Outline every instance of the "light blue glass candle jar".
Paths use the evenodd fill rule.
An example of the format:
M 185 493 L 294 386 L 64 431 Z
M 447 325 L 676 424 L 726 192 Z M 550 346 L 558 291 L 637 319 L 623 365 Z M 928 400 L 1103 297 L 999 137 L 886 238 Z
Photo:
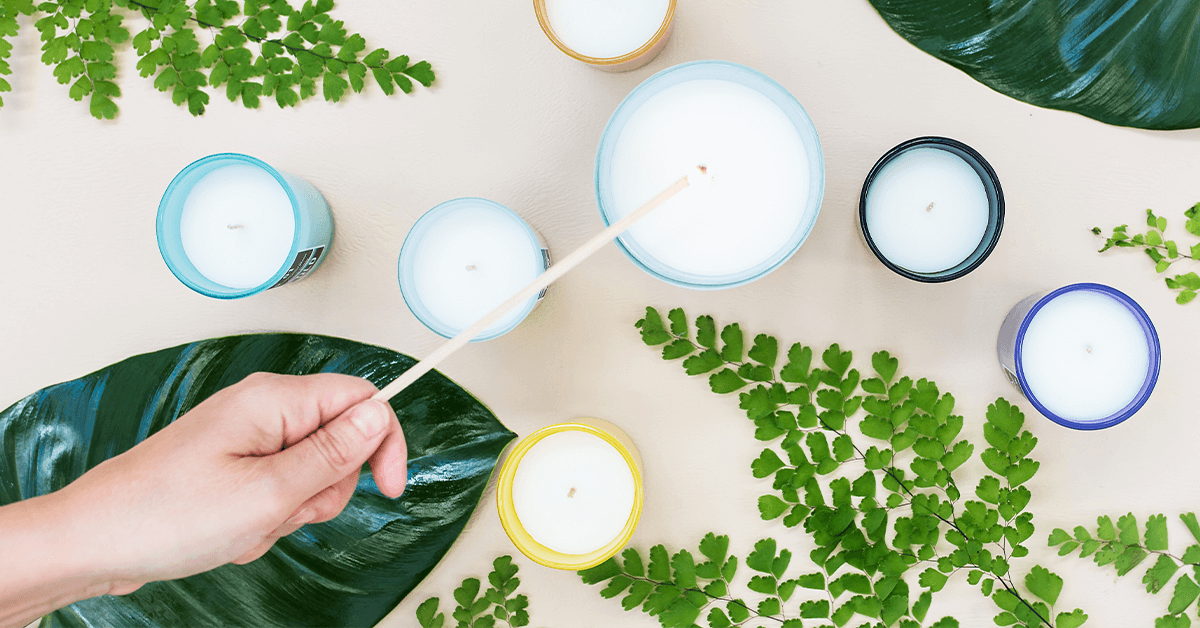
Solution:
M 334 231 L 332 213 L 321 192 L 301 178 L 276 169 L 253 157 L 232 152 L 203 157 L 184 168 L 172 181 L 161 200 L 157 217 L 157 237 L 161 255 L 172 273 L 185 285 L 206 296 L 222 299 L 242 298 L 303 279 L 314 271 L 327 257 Z
M 1001 365 L 1010 380 L 1041 414 L 1061 425 L 1078 430 L 1095 430 L 1111 427 L 1133 416 L 1148 400 L 1156 384 L 1161 364 L 1161 348 L 1155 328 L 1146 312 L 1129 296 L 1104 284 L 1080 283 L 1033 295 L 1021 301 L 1009 312 L 999 332 L 997 350 Z
M 632 91 L 617 108 L 604 131 L 596 159 L 595 182 L 598 206 L 604 223 L 609 226 L 700 165 L 712 176 L 710 187 L 686 189 L 641 220 L 616 240 L 619 247 L 639 268 L 668 283 L 694 289 L 722 289 L 749 283 L 773 271 L 794 255 L 815 225 L 823 196 L 824 166 L 818 134 L 804 109 L 790 93 L 771 78 L 748 67 L 723 61 L 698 61 L 675 66 L 654 75 Z
M 426 212 L 413 226 L 403 243 L 398 263 L 398 279 L 402 295 L 411 312 L 432 331 L 446 338 L 453 338 L 504 302 L 543 273 L 550 265 L 549 251 L 538 234 L 512 210 L 501 204 L 483 198 L 461 198 L 443 203 Z M 487 328 L 471 342 L 494 339 L 509 332 L 529 315 L 545 294 L 545 289 Z

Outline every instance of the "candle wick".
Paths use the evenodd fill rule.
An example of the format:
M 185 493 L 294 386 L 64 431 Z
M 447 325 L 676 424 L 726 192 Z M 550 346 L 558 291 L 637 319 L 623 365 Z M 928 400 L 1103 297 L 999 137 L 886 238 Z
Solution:
M 244 225 L 239 224 L 235 225 L 231 224 L 232 225 L 227 225 L 228 229 L 232 230 L 236 229 L 240 229 L 244 228 Z
M 936 203 L 932 202 L 927 206 L 926 211 L 930 213 L 933 209 Z
M 575 494 L 576 490 L 575 488 L 571 488 L 567 496 L 569 498 L 573 498 L 574 494 Z
M 710 174 L 708 166 L 699 163 L 696 167 L 698 174 L 692 174 L 687 177 L 689 185 L 707 187 L 711 186 L 715 178 L 714 174 Z
M 470 265 L 466 266 L 466 268 L 467 271 L 472 271 L 477 270 L 477 267 L 474 265 Z

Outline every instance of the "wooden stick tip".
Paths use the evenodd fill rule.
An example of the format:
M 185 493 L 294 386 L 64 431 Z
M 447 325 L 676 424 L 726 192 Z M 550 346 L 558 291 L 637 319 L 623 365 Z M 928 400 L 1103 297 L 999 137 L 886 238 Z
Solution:
M 687 176 L 688 184 L 690 186 L 698 186 L 707 187 L 713 182 L 714 176 L 709 173 L 709 168 L 705 165 L 697 165 L 697 173 L 693 173 Z

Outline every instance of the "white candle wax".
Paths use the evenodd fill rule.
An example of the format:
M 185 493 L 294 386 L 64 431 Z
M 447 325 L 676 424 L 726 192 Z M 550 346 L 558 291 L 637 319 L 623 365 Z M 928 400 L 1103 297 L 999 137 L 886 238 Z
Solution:
M 284 188 L 269 172 L 251 165 L 229 165 L 214 170 L 203 177 L 191 190 L 185 201 L 180 220 L 180 235 L 184 252 L 196 270 L 212 281 L 232 289 L 254 288 L 271 279 L 288 260 L 294 238 L 295 218 L 292 204 Z
M 982 180 L 974 168 L 958 155 L 938 148 L 922 147 L 903 152 L 884 165 L 870 184 L 866 202 L 866 227 L 879 253 L 897 266 L 916 273 L 934 273 L 951 269 L 966 259 L 979 247 L 988 226 L 990 213 L 988 197 Z
M 623 239 L 631 239 L 654 259 L 678 271 L 708 277 L 722 277 L 750 270 L 777 256 L 802 223 L 810 222 L 816 209 L 805 209 L 809 192 L 809 157 L 795 125 L 771 99 L 750 87 L 722 79 L 697 79 L 670 86 L 650 97 L 629 118 L 616 141 L 611 158 L 612 207 L 607 209 L 612 222 L 628 214 L 680 177 L 702 164 L 712 175 L 711 185 L 687 189 L 630 228 Z
M 1112 297 L 1096 291 L 1076 290 L 1057 296 L 1037 311 L 1027 328 L 1022 344 L 1021 366 L 1030 392 L 1049 412 L 1069 420 L 1096 420 L 1112 416 L 1134 400 L 1146 380 L 1149 367 L 1150 346 L 1138 318 L 1124 304 Z
M 536 443 L 520 460 L 513 481 L 513 503 L 519 521 L 529 535 L 546 547 L 565 554 L 580 555 L 598 550 L 619 537 L 627 524 L 635 505 L 635 482 L 632 470 L 620 452 L 605 440 L 587 432 L 572 430 L 549 435 Z
M 464 201 L 443 215 L 425 231 L 414 245 L 412 277 L 416 296 L 432 316 L 456 334 L 486 315 L 538 276 L 540 270 L 541 249 L 531 239 L 526 226 L 517 218 L 506 211 L 481 202 L 477 204 Z M 485 334 L 510 326 L 525 313 L 517 307 L 487 329 Z
M 583 56 L 605 59 L 620 57 L 638 50 L 652 39 L 664 22 L 670 5 L 669 0 L 545 0 L 547 16 L 555 35 L 568 47 Z

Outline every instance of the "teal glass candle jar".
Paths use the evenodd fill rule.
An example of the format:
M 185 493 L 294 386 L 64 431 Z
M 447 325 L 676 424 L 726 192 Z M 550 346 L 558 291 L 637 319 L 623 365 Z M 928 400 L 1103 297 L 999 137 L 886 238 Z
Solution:
M 206 296 L 221 299 L 237 299 L 300 280 L 312 273 L 328 255 L 334 232 L 332 213 L 320 191 L 301 178 L 279 170 L 253 157 L 232 152 L 207 156 L 185 167 L 170 183 L 160 203 L 157 216 L 157 238 L 160 252 L 169 269 L 184 285 Z

